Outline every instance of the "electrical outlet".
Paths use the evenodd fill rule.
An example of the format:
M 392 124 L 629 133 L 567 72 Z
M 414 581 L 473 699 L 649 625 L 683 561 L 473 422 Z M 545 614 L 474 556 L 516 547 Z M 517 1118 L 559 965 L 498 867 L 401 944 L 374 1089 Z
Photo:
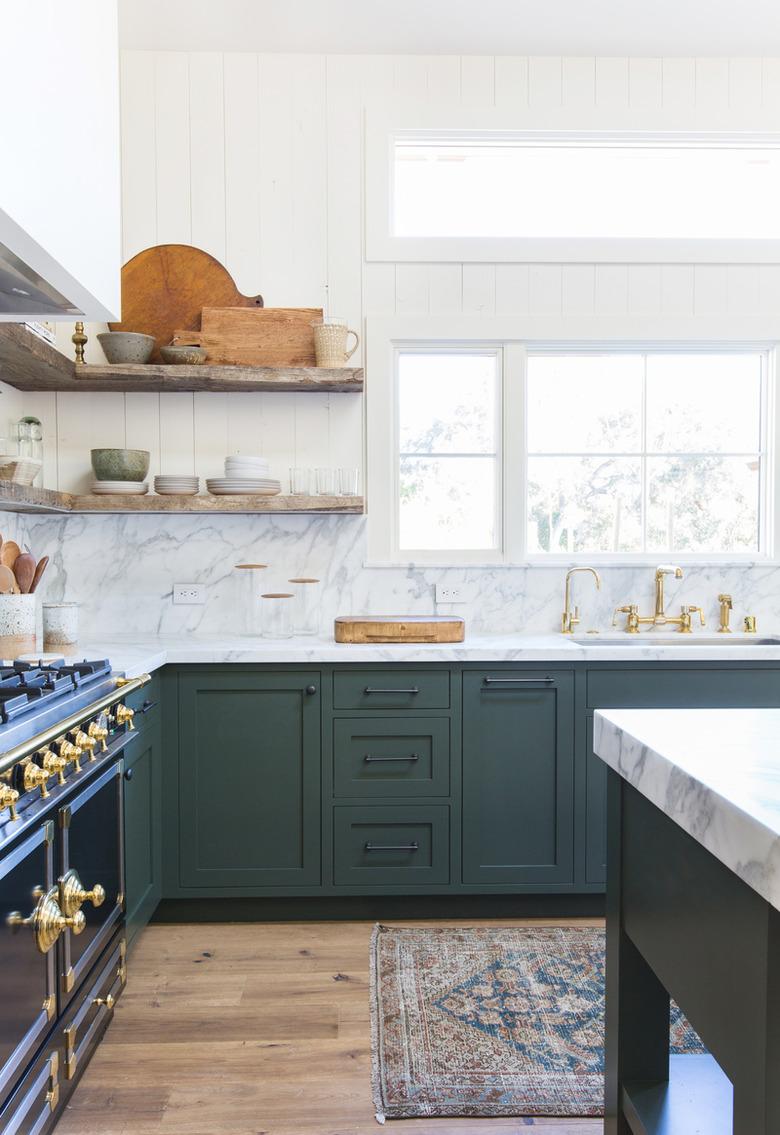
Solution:
M 185 583 L 183 584 L 173 584 L 173 594 L 172 598 L 174 604 L 195 605 L 201 605 L 205 604 L 205 590 L 204 586 L 196 583 Z
M 460 586 L 447 584 L 436 584 L 435 591 L 435 600 L 437 604 L 449 603 L 453 604 L 463 603 L 467 602 L 464 588 Z

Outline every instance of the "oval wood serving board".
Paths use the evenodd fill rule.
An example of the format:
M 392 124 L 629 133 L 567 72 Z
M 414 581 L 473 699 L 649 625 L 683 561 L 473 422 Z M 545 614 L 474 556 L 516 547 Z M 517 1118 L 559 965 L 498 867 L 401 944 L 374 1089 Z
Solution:
M 154 336 L 157 345 L 150 361 L 159 361 L 159 346 L 170 344 L 176 329 L 199 330 L 202 307 L 228 307 L 263 308 L 263 296 L 245 296 L 239 292 L 230 274 L 222 264 L 209 254 L 193 246 L 177 244 L 150 246 L 123 265 L 121 282 L 122 302 L 122 321 L 108 324 L 111 330 L 139 332 Z
M 442 643 L 455 643 L 465 641 L 465 622 L 463 618 L 450 616 L 361 616 L 340 616 L 334 620 L 334 637 L 337 642 L 358 644 L 363 643 L 423 642 Z

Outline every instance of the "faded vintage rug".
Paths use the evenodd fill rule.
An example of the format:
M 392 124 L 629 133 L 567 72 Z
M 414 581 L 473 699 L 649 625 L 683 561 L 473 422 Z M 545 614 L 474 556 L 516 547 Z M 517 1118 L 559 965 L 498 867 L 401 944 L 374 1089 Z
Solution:
M 596 928 L 519 927 L 515 928 L 399 928 L 376 925 L 371 941 L 371 976 L 372 1080 L 377 1119 L 437 1116 L 598 1116 L 603 1113 L 604 931 Z M 674 1052 L 704 1052 L 698 1036 L 673 1004 L 671 1034 Z

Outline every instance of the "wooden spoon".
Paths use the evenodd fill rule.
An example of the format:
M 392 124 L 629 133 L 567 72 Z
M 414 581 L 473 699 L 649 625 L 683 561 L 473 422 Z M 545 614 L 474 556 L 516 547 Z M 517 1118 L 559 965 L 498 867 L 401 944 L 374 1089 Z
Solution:
M 12 569 L 16 578 L 21 593 L 25 594 L 29 593 L 36 571 L 36 562 L 34 557 L 28 552 L 23 552 L 17 558 Z
M 7 566 L 0 564 L 0 594 L 13 594 L 18 586 L 13 572 Z
M 21 553 L 19 546 L 15 541 L 5 541 L 0 550 L 0 564 L 12 569 L 17 559 Z
M 49 557 L 44 555 L 37 564 L 29 589 L 30 593 L 34 593 L 39 585 L 44 572 L 49 562 Z

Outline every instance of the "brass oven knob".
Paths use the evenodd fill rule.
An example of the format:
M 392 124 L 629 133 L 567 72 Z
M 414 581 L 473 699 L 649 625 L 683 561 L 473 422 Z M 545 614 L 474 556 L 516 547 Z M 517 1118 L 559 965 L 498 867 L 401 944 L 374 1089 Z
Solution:
M 32 928 L 38 950 L 44 954 L 49 951 L 63 932 L 68 929 L 78 936 L 86 927 L 86 920 L 83 912 L 78 911 L 71 916 L 64 916 L 57 900 L 58 891 L 56 887 L 39 896 L 37 904 L 31 915 L 24 919 L 18 910 L 11 913 L 6 917 L 6 925 L 13 929 L 24 927 Z
M 74 743 L 83 751 L 87 752 L 89 761 L 95 761 L 96 757 L 94 750 L 97 743 L 97 738 L 90 736 L 82 730 L 77 730 L 74 735 Z
M 130 730 L 134 730 L 133 720 L 135 711 L 121 702 L 116 707 L 114 716 L 117 724 L 121 725 L 127 723 Z
M 74 915 L 87 900 L 95 907 L 101 906 L 105 900 L 106 896 L 105 890 L 100 884 L 96 884 L 90 892 L 84 888 L 76 871 L 72 868 L 59 880 L 58 897 L 59 905 L 64 914 L 68 916 Z
M 87 729 L 87 733 L 89 737 L 100 743 L 104 753 L 107 749 L 107 743 L 106 739 L 108 735 L 108 729 L 103 726 L 97 721 L 91 721 Z
M 41 767 L 52 775 L 57 775 L 59 785 L 65 784 L 65 771 L 70 761 L 63 756 L 59 756 L 50 749 L 45 749 L 37 754 Z
M 58 742 L 59 752 L 59 756 L 65 758 L 68 762 L 72 762 L 77 773 L 82 771 L 80 760 L 82 755 L 82 751 L 80 747 L 73 744 L 64 738 Z
M 8 785 L 0 784 L 0 814 L 7 808 L 9 809 L 10 821 L 14 821 L 19 819 L 16 809 L 16 804 L 19 798 L 19 792 Z
M 47 769 L 40 767 L 31 760 L 29 760 L 24 764 L 23 779 L 23 787 L 25 792 L 40 788 L 41 792 L 41 798 L 48 798 L 49 794 L 47 783 L 53 773 Z

